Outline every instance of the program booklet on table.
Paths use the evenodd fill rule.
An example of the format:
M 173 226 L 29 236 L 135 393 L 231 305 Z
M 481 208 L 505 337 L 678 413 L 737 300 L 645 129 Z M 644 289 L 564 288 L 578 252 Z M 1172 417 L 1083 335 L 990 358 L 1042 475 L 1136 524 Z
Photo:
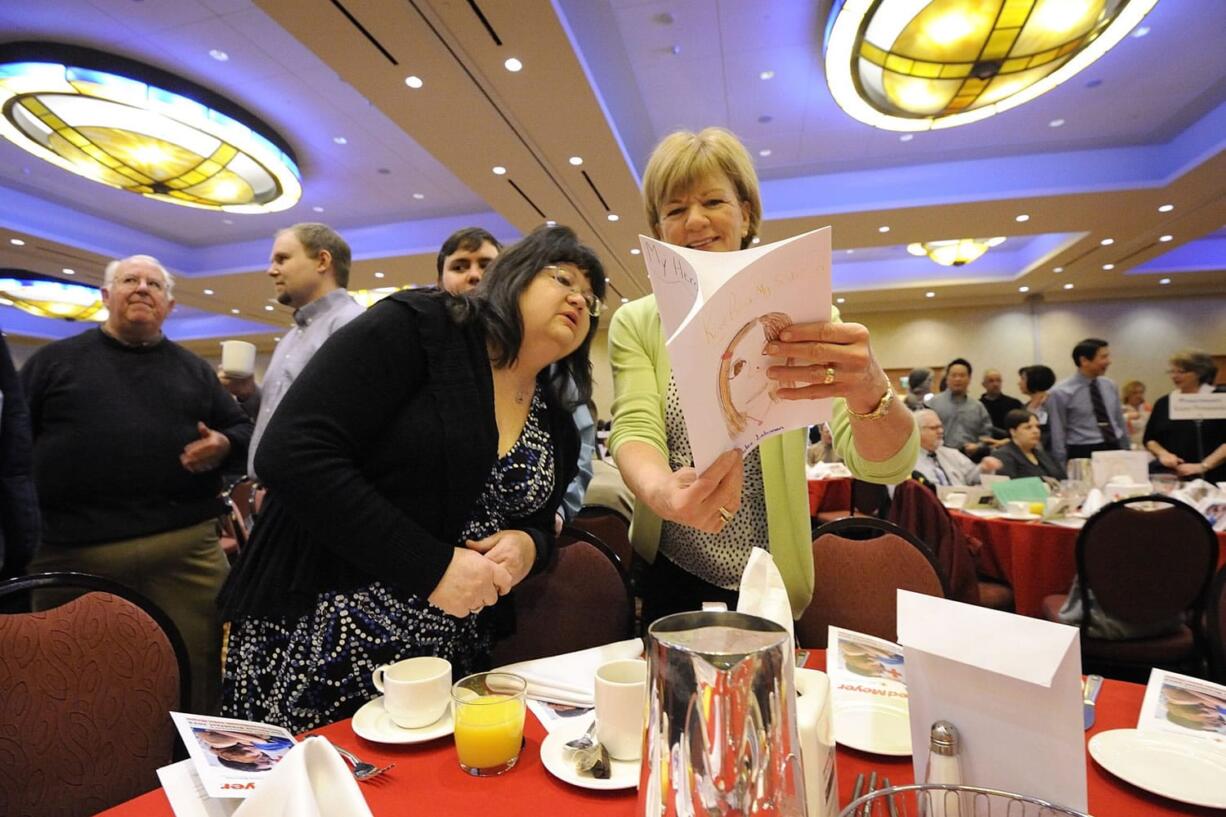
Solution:
M 790 324 L 831 320 L 831 230 L 827 227 L 778 242 L 734 252 L 707 252 L 671 245 L 640 235 L 645 266 L 655 295 L 696 469 L 701 473 L 723 452 L 737 446 L 745 453 L 771 435 L 830 419 L 830 399 L 785 401 L 777 397 L 778 385 L 765 375 L 769 366 L 786 364 L 788 359 L 766 355 L 766 345 Z
M 272 770 L 297 742 L 294 736 L 284 728 L 257 722 L 171 712 L 171 717 L 189 753 L 189 760 L 159 768 L 159 776 L 177 814 L 229 814 L 237 807 L 239 800 L 253 795 Z M 207 804 L 205 798 L 228 798 L 230 802 Z M 195 811 L 189 808 L 193 800 L 201 803 Z

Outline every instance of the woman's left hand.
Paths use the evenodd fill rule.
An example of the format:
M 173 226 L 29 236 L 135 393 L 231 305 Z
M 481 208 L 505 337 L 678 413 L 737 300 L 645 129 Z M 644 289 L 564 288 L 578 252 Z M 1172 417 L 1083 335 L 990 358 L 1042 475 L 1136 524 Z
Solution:
M 1186 461 L 1175 466 L 1175 471 L 1179 476 L 1184 477 L 1202 476 L 1207 472 L 1207 468 L 1200 462 L 1190 463 Z
M 535 561 L 536 553 L 535 541 L 525 532 L 520 530 L 502 530 L 478 541 L 466 540 L 466 547 L 483 554 L 491 560 L 503 566 L 510 574 L 516 586 L 527 576 Z
M 779 397 L 785 399 L 810 399 L 840 396 L 845 398 L 850 408 L 861 413 L 868 413 L 875 409 L 889 385 L 886 376 L 872 354 L 867 327 L 857 323 L 810 322 L 794 324 L 781 332 L 779 341 L 768 345 L 767 354 L 794 359 L 792 365 L 770 366 L 768 376 L 780 383 Z

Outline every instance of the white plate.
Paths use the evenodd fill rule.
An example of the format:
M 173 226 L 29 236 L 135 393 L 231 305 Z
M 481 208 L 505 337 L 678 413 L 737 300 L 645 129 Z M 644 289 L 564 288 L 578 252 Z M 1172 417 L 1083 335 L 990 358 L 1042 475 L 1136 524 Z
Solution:
M 1089 752 L 1097 763 L 1112 774 L 1147 791 L 1184 803 L 1214 808 L 1226 808 L 1226 748 L 1206 738 L 1132 729 L 1118 729 L 1099 733 L 1091 738 L 1088 745 Z
M 833 700 L 833 723 L 836 742 L 847 747 L 876 754 L 894 756 L 908 756 L 912 755 L 910 724 L 907 704 L 900 699 L 866 700 L 859 697 L 840 697 Z
M 569 784 L 584 788 L 596 790 L 616 790 L 636 787 L 639 783 L 640 771 L 640 761 L 624 761 L 611 759 L 611 773 L 609 779 L 600 779 L 578 773 L 564 746 L 565 742 L 584 733 L 590 719 L 581 719 L 583 724 L 567 724 L 568 729 L 559 729 L 547 735 L 541 745 L 540 752 L 541 760 L 547 771 L 555 777 Z M 577 730 L 572 726 L 581 726 Z
M 1011 513 L 1008 512 L 1001 514 L 999 518 L 1012 521 L 1031 521 L 1038 520 L 1042 518 L 1041 514 L 1029 513 Z
M 428 741 L 453 734 L 454 724 L 450 705 L 442 717 L 434 723 L 424 727 L 411 729 L 402 727 L 396 724 L 384 707 L 382 695 L 362 706 L 354 716 L 351 723 L 354 731 L 357 735 L 373 742 L 393 744 L 414 744 Z

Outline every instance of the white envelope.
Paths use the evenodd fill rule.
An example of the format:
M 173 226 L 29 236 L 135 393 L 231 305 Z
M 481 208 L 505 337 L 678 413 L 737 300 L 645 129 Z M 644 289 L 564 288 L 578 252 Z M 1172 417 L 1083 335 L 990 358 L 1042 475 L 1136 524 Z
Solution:
M 898 641 L 904 648 L 916 780 L 924 780 L 931 725 L 943 719 L 955 725 L 961 739 L 960 758 L 963 783 L 1038 797 L 1082 812 L 1087 809 L 1085 743 L 1083 727 L 1079 631 L 1073 627 L 905 591 L 898 590 Z

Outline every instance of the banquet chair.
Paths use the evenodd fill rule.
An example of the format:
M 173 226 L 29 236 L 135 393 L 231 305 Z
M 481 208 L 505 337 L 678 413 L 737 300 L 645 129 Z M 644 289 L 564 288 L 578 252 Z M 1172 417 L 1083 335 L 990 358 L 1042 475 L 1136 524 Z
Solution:
M 1200 674 L 1204 666 L 1202 619 L 1207 592 L 1217 564 L 1219 540 L 1207 521 L 1195 508 L 1171 497 L 1153 495 L 1124 499 L 1108 504 L 1085 523 L 1075 544 L 1082 617 L 1080 621 L 1083 664 L 1106 675 L 1141 678 L 1155 665 Z M 1088 632 L 1094 610 L 1131 630 L 1155 630 L 1164 622 L 1175 622 L 1171 632 L 1150 637 L 1119 639 L 1094 638 Z M 1046 596 L 1041 609 L 1045 618 L 1057 621 L 1068 594 Z
M 221 497 L 226 509 L 219 518 L 221 529 L 219 543 L 228 560 L 233 563 L 247 542 L 253 521 L 254 482 L 246 477 L 234 483 Z
M 1218 573 L 1212 583 L 1206 608 L 1207 625 L 1206 630 L 1209 652 L 1210 676 L 1216 683 L 1226 684 L 1226 567 L 1223 567 Z
M 629 638 L 635 634 L 634 605 L 628 582 L 616 554 L 589 532 L 567 526 L 559 537 L 555 558 L 542 572 L 529 576 L 513 592 L 515 607 L 515 632 L 495 643 L 492 652 L 494 666 L 579 650 Z
M 587 531 L 595 535 L 618 556 L 623 572 L 629 573 L 633 559 L 633 550 L 629 537 L 629 520 L 618 510 L 602 505 L 584 505 L 571 523 L 572 527 Z
M 96 813 L 158 786 L 156 769 L 174 760 L 175 730 L 168 713 L 172 710 L 186 711 L 190 700 L 190 679 L 187 653 L 178 631 L 163 611 L 134 591 L 112 581 L 85 573 L 59 572 L 19 577 L 0 583 L 0 599 L 35 593 L 44 604 L 52 593 L 84 593 L 47 611 L 0 615 L 0 814 L 74 817 Z
M 891 640 L 897 639 L 896 590 L 901 589 L 947 598 L 945 578 L 934 554 L 922 541 L 888 521 L 865 517 L 852 517 L 828 523 L 819 528 L 813 543 L 815 586 L 811 602 L 794 627 L 800 647 L 826 648 L 828 626 L 832 625 Z

